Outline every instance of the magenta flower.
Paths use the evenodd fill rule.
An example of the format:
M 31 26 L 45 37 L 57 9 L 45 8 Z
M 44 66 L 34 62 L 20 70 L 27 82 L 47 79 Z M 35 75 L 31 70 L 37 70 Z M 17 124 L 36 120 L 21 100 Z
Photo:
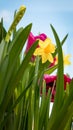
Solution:
M 48 89 L 52 90 L 51 91 L 51 102 L 54 102 L 54 98 L 56 91 L 56 82 L 57 76 L 53 76 L 55 75 L 51 76 L 47 74 L 44 75 L 44 79 L 46 82 L 46 96 L 48 92 Z
M 37 36 L 35 36 L 36 41 L 38 39 L 39 39 L 43 41 L 47 38 L 47 35 L 43 33 L 42 33 Z
M 35 36 L 31 33 L 33 32 L 30 32 L 27 42 L 26 48 L 25 52 L 29 52 L 28 51 L 34 43 L 35 41 L 39 39 L 40 40 L 44 41 L 47 37 L 46 34 L 43 33 L 38 35 L 39 36 Z
M 46 96 L 48 92 L 48 89 L 52 90 L 51 91 L 51 102 L 54 102 L 54 98 L 56 91 L 56 84 L 57 76 L 53 75 L 54 76 L 51 76 L 47 74 L 44 75 L 44 79 L 46 82 Z M 71 78 L 70 78 L 66 75 L 64 73 L 64 91 L 66 88 L 66 83 L 70 83 L 71 82 Z M 41 93 L 42 96 L 42 88 L 40 93 Z
M 66 89 L 66 84 L 69 83 L 70 85 L 71 79 L 71 78 L 64 74 L 64 89 Z
M 44 41 L 47 37 L 47 35 L 43 33 L 42 33 L 37 36 L 35 36 L 31 33 L 33 32 L 30 32 L 27 42 L 25 53 L 27 53 L 31 47 L 34 43 L 35 42 L 37 41 L 35 40 L 40 40 Z M 33 56 L 32 54 L 31 61 L 34 62 L 35 58 L 34 54 Z M 39 47 L 38 45 L 37 47 Z

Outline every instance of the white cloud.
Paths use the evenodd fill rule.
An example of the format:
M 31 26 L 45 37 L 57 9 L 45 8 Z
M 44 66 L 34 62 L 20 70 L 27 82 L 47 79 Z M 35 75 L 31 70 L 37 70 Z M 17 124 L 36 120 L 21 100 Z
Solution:
M 12 18 L 12 13 L 10 11 L 6 10 L 1 10 L 0 13 L 0 19 L 3 18 L 4 23 L 8 23 L 7 24 L 11 22 Z

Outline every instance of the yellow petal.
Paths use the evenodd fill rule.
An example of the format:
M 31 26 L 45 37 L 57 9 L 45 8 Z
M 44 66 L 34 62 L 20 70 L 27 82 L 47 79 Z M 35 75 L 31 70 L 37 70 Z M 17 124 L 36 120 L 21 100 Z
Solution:
M 45 47 L 50 46 L 48 45 L 52 43 L 50 39 L 51 38 L 46 38 L 44 42 L 43 43 L 43 48 L 47 48 Z
M 50 46 L 50 52 L 53 53 L 54 53 L 56 48 L 54 44 L 51 43 Z
M 50 38 L 46 38 L 45 41 L 46 44 L 52 43 L 51 39 Z
M 41 40 L 39 40 L 39 45 L 42 49 L 44 46 L 44 42 Z
M 49 53 L 48 55 L 48 59 L 52 64 L 53 62 L 53 57 L 51 53 Z
M 42 58 L 42 63 L 45 63 L 47 60 L 46 54 L 45 56 L 43 53 Z
M 65 57 L 64 55 L 64 65 L 70 65 L 72 63 L 69 61 L 70 55 L 66 55 Z
M 35 52 L 34 53 L 35 56 L 40 55 L 42 55 L 43 51 L 41 48 L 36 48 Z

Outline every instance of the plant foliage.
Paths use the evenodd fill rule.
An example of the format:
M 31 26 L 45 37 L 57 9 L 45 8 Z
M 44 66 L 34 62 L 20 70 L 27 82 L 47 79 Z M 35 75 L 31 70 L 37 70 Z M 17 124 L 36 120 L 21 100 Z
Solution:
M 56 65 L 50 68 L 48 68 L 49 62 L 42 64 L 39 56 L 37 56 L 35 63 L 35 64 L 30 63 L 30 60 L 38 44 L 38 41 L 35 42 L 30 49 L 27 54 L 22 56 L 23 49 L 28 37 L 31 30 L 32 24 L 30 24 L 25 27 L 19 28 L 17 31 L 16 27 L 21 18 L 21 16 L 19 20 L 19 15 L 24 14 L 25 10 L 21 10 L 21 12 L 16 13 L 14 20 L 11 25 L 8 32 L 6 32 L 6 30 L 3 25 L 3 20 L 1 20 L 0 25 L 0 130 L 70 130 L 71 121 L 73 113 L 73 78 L 71 81 L 70 86 L 68 83 L 67 87 L 69 92 L 68 94 L 67 91 L 64 91 L 64 80 L 63 76 L 64 72 L 63 58 L 62 51 L 62 46 L 64 43 L 68 35 L 67 34 L 61 42 L 55 28 L 51 25 L 50 24 L 56 43 L 56 50 L 54 54 L 53 55 L 54 58 L 57 53 L 58 55 L 58 65 Z M 46 84 L 44 80 L 43 82 L 43 76 L 46 72 L 46 74 L 50 74 L 55 70 L 57 70 L 57 76 L 56 93 L 51 114 L 50 113 L 51 93 L 49 89 L 47 96 L 46 93 Z M 40 96 L 40 95 L 41 85 L 42 87 L 42 96 Z M 10 38 L 11 34 L 13 36 L 11 40 Z

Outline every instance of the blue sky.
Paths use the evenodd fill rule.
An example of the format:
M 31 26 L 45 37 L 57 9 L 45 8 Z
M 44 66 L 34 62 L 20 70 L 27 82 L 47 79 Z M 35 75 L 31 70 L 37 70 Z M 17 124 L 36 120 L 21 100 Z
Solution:
M 34 35 L 36 35 L 40 32 L 41 33 L 43 32 L 47 34 L 47 36 L 54 40 L 53 34 L 50 27 L 50 24 L 52 24 L 55 28 L 61 40 L 62 40 L 64 36 L 68 33 L 68 37 L 63 47 L 65 54 L 71 54 L 71 59 L 70 57 L 71 63 L 71 65 L 65 68 L 65 73 L 69 73 L 72 78 L 73 76 L 73 26 L 73 0 L 60 0 L 62 1 L 56 0 L 24 0 L 16 0 L 18 1 L 12 0 L 13 1 L 7 0 L 0 0 L 0 18 L 3 17 L 4 19 L 4 26 L 8 29 L 10 25 L 13 18 L 14 11 L 20 9 L 18 8 L 22 5 L 25 5 L 27 9 L 26 8 L 26 12 L 24 16 L 18 25 L 18 28 L 22 26 L 24 26 L 24 27 L 30 23 L 32 23 L 32 31 Z

